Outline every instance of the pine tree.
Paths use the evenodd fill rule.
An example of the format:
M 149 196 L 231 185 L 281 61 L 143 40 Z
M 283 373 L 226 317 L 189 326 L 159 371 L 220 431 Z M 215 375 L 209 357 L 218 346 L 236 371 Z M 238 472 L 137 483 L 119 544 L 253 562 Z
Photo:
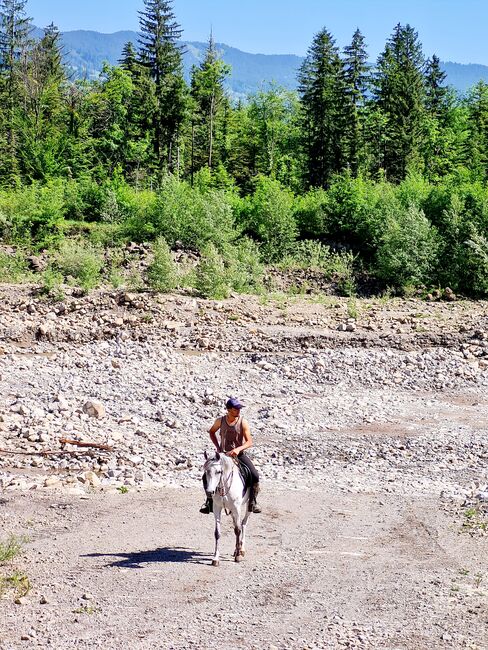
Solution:
M 481 178 L 486 180 L 488 177 L 488 83 L 481 81 L 473 87 L 468 96 L 466 101 L 468 112 L 468 130 L 469 136 L 467 140 L 466 162 L 477 174 Z
M 124 46 L 122 50 L 121 57 L 118 62 L 121 67 L 128 72 L 134 74 L 138 67 L 138 62 L 137 51 L 134 45 L 131 41 L 127 41 Z
M 26 14 L 26 6 L 27 0 L 0 0 L 0 97 L 4 106 L 3 124 L 1 125 L 0 144 L 0 151 L 3 164 L 0 170 L 0 176 L 7 177 L 11 183 L 17 175 L 17 138 L 15 130 L 15 120 L 16 112 L 23 100 L 23 91 L 22 76 L 30 43 L 30 19 Z
M 357 175 L 359 167 L 360 151 L 362 147 L 362 135 L 364 116 L 363 114 L 367 96 L 367 87 L 369 76 L 369 67 L 367 63 L 367 53 L 364 38 L 358 28 L 353 35 L 351 44 L 344 49 L 344 56 L 343 60 L 344 72 L 345 93 L 348 101 L 346 105 L 345 144 L 347 163 L 354 175 Z
M 417 33 L 410 25 L 402 26 L 398 24 L 379 59 L 374 80 L 374 96 L 377 106 L 386 119 L 384 162 L 386 177 L 393 181 L 400 181 L 405 177 L 410 166 L 419 159 L 423 133 L 423 124 L 425 116 L 425 88 L 424 73 L 425 61 Z
M 22 81 L 24 92 L 24 101 L 17 111 L 17 122 L 19 129 L 19 146 L 18 154 L 23 174 L 31 178 L 44 178 L 54 174 L 64 164 L 60 157 L 61 143 L 63 127 L 62 122 L 66 76 L 62 61 L 62 49 L 59 30 L 52 24 L 44 29 L 44 35 L 29 51 Z
M 345 116 L 344 109 L 345 99 L 341 60 L 334 39 L 327 30 L 323 29 L 316 35 L 299 72 L 299 87 L 303 116 L 304 147 L 307 167 L 306 178 L 308 185 L 314 187 L 326 187 L 333 173 L 341 170 L 344 162 L 344 154 L 342 144 L 342 134 Z
M 182 31 L 177 23 L 173 12 L 171 0 L 144 0 L 145 10 L 140 12 L 140 60 L 149 70 L 155 85 L 155 93 L 156 109 L 154 113 L 153 126 L 154 131 L 153 144 L 157 164 L 160 172 L 165 170 L 174 171 L 178 164 L 178 156 L 176 152 L 181 126 L 185 118 L 186 106 L 186 87 L 182 70 L 182 51 L 178 44 Z
M 229 102 L 224 87 L 225 80 L 230 73 L 230 67 L 223 62 L 217 51 L 214 40 L 211 33 L 204 59 L 198 67 L 194 66 L 192 70 L 191 81 L 191 96 L 193 100 L 192 139 L 192 171 L 206 164 L 211 169 L 223 159 L 223 150 L 225 143 L 223 137 L 223 128 L 225 124 L 225 112 Z
M 428 60 L 426 66 L 425 78 L 426 88 L 426 108 L 429 114 L 441 122 L 445 122 L 448 109 L 448 97 L 449 89 L 444 83 L 447 76 L 440 66 L 440 59 L 434 54 L 432 59 Z

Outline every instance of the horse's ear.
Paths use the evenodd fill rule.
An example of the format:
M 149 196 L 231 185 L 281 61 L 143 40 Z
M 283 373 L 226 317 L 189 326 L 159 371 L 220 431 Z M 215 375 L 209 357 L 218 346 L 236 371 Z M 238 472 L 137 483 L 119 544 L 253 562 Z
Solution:
M 218 452 L 216 452 L 216 460 L 220 460 L 220 453 Z
M 206 460 L 208 460 L 208 453 L 206 449 L 204 452 L 205 461 Z

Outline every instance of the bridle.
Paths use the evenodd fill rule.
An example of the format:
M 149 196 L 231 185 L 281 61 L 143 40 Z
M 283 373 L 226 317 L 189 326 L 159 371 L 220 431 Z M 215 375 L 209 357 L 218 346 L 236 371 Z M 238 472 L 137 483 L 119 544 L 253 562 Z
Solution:
M 230 473 L 230 478 L 227 482 L 224 477 L 224 468 L 221 460 L 212 459 L 206 462 L 209 464 L 214 463 L 219 463 L 221 468 L 221 475 L 216 491 L 220 497 L 224 498 L 228 495 L 231 489 L 233 483 L 234 475 L 234 466 Z

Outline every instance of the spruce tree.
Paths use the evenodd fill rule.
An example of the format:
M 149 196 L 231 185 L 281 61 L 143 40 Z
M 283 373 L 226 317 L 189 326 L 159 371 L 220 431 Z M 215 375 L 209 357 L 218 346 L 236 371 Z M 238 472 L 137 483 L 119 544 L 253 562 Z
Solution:
M 486 180 L 488 177 L 488 84 L 483 81 L 479 81 L 472 89 L 469 93 L 466 101 L 468 113 L 468 130 L 469 136 L 466 141 L 466 163 L 481 179 Z
M 225 143 L 223 137 L 223 128 L 226 122 L 225 114 L 228 101 L 224 87 L 225 80 L 230 73 L 230 67 L 223 62 L 217 51 L 214 40 L 211 33 L 204 59 L 198 67 L 194 66 L 192 70 L 191 81 L 191 95 L 193 102 L 192 133 L 192 171 L 206 164 L 211 169 L 219 163 L 223 158 Z
M 383 53 L 379 56 L 374 82 L 374 96 L 377 106 L 386 119 L 384 162 L 387 179 L 398 182 L 405 177 L 410 166 L 419 159 L 422 141 L 425 112 L 425 88 L 424 73 L 425 61 L 417 33 L 410 25 L 402 26 L 398 23 Z
M 18 153 L 22 173 L 30 178 L 46 178 L 58 172 L 63 167 L 64 162 L 60 153 L 62 149 L 64 106 L 64 96 L 66 77 L 62 59 L 62 49 L 59 30 L 52 24 L 45 28 L 43 37 L 30 49 L 23 78 L 24 100 L 17 110 L 18 138 L 19 142 Z
M 426 108 L 429 114 L 441 122 L 445 122 L 448 109 L 448 98 L 449 90 L 445 83 L 447 75 L 441 68 L 440 63 L 440 59 L 434 54 L 432 59 L 428 60 L 426 66 L 425 78 L 426 90 Z
M 30 19 L 26 14 L 26 8 L 27 0 L 0 0 L 0 97 L 4 107 L 0 136 L 0 155 L 2 162 L 0 173 L 8 182 L 13 182 L 17 174 L 17 136 L 15 130 L 15 120 L 18 107 L 22 105 L 24 88 L 22 80 L 28 49 L 30 45 Z
M 346 119 L 344 135 L 347 163 L 354 175 L 357 175 L 359 167 L 360 153 L 363 143 L 362 135 L 364 118 L 363 114 L 367 96 L 369 73 L 369 67 L 367 63 L 367 53 L 364 38 L 359 29 L 354 32 L 351 44 L 344 48 L 344 56 L 343 60 L 344 70 L 345 95 L 347 99 L 347 103 L 345 107 Z
M 342 136 L 345 116 L 344 107 L 345 103 L 344 84 L 342 73 L 342 64 L 335 41 L 325 28 L 316 35 L 299 72 L 298 78 L 303 118 L 303 144 L 307 166 L 306 179 L 308 185 L 314 187 L 326 187 L 333 173 L 341 170 L 344 162 Z
M 145 10 L 140 12 L 140 60 L 149 70 L 155 85 L 154 93 L 156 104 L 153 122 L 153 145 L 157 166 L 161 172 L 165 170 L 173 171 L 177 166 L 177 149 L 181 126 L 185 117 L 186 105 L 186 85 L 183 77 L 182 64 L 182 51 L 178 43 L 182 32 L 174 16 L 171 0 L 144 0 Z

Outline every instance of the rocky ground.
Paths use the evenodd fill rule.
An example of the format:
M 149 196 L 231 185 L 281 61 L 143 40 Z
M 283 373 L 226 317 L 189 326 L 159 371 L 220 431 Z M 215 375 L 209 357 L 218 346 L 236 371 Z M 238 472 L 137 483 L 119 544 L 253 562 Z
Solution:
M 235 297 L 219 303 L 187 297 L 100 291 L 85 298 L 70 290 L 63 303 L 46 303 L 31 287 L 3 287 L 1 291 L 0 408 L 0 524 L 2 531 L 29 536 L 25 558 L 19 560 L 34 588 L 18 605 L 9 590 L 0 602 L 1 650 L 23 647 L 134 648 L 488 648 L 488 574 L 486 568 L 488 510 L 488 305 L 485 301 L 351 300 L 337 298 Z M 229 394 L 237 394 L 245 403 L 256 445 L 252 455 L 263 477 L 263 515 L 252 518 L 247 561 L 238 567 L 229 561 L 218 570 L 207 567 L 212 549 L 212 519 L 198 515 L 202 453 L 209 445 L 206 431 Z M 83 448 L 60 440 L 101 445 L 105 449 Z

